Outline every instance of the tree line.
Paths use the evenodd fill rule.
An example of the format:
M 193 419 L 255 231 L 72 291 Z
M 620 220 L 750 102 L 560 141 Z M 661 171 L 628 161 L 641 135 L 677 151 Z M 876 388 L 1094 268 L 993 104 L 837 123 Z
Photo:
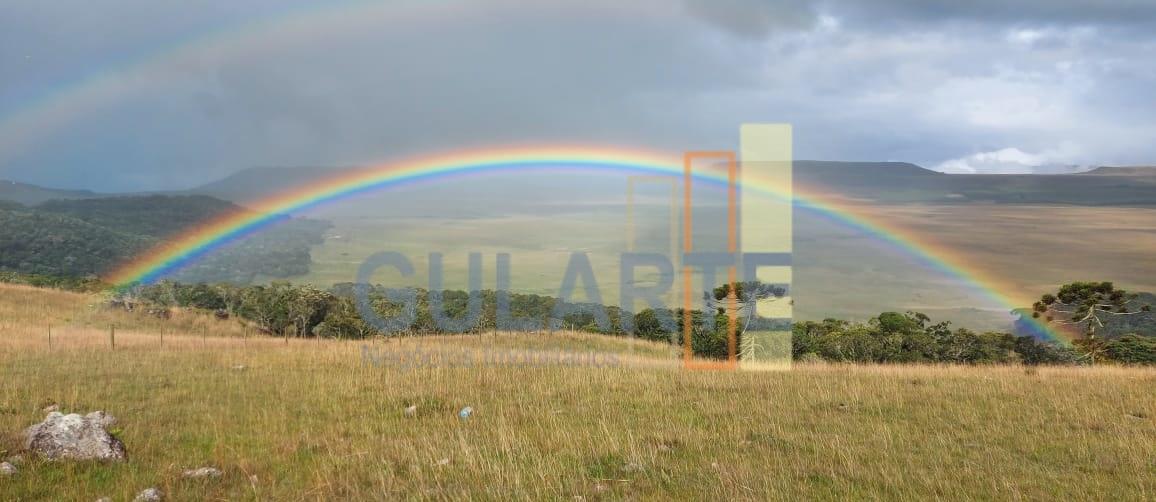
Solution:
M 783 297 L 784 292 L 772 286 L 747 283 L 723 286 L 704 294 L 704 309 L 647 309 L 632 314 L 617 307 L 574 303 L 568 305 L 550 296 L 510 293 L 506 296 L 491 290 L 470 292 L 449 290 L 434 294 L 422 289 L 411 289 L 414 301 L 410 305 L 391 299 L 391 290 L 378 286 L 339 284 L 327 290 L 282 282 L 253 286 L 166 282 L 139 287 L 121 295 L 152 308 L 184 307 L 213 311 L 221 318 L 236 318 L 272 336 L 359 339 L 381 336 L 446 334 L 437 317 L 460 319 L 469 318 L 471 300 L 480 304 L 476 317 L 459 331 L 466 333 L 482 333 L 502 329 L 500 303 L 508 303 L 508 315 L 522 322 L 521 329 L 536 331 L 564 329 L 682 344 L 685 325 L 689 320 L 693 353 L 700 357 L 721 359 L 729 356 L 728 320 L 736 318 L 736 336 L 739 346 L 748 327 L 756 327 L 750 311 L 756 302 Z M 759 325 L 758 329 L 791 330 L 793 360 L 859 363 L 911 363 L 1073 365 L 1110 361 L 1127 364 L 1156 364 L 1156 337 L 1133 334 L 1065 344 L 1001 332 L 976 332 L 933 320 L 919 312 L 886 312 L 862 323 L 835 319 Z M 367 321 L 358 306 L 359 288 L 368 288 L 360 293 L 374 313 L 385 318 L 407 318 L 407 327 L 386 332 Z M 1130 298 L 1099 287 L 1100 291 L 1116 299 Z M 1074 301 L 1066 289 L 1063 298 Z M 440 313 L 431 308 L 431 304 L 440 305 Z

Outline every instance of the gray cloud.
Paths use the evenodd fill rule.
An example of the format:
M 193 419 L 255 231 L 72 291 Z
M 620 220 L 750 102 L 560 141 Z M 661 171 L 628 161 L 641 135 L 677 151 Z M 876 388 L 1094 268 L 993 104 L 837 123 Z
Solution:
M 977 0 L 965 1 L 943 0 L 879 0 L 868 2 L 861 2 L 846 0 L 826 0 L 827 8 L 876 22 L 912 20 L 923 21 L 973 20 L 1000 24 L 1013 23 L 1057 23 L 1083 25 L 1104 24 L 1124 25 L 1140 23 L 1146 24 L 1156 21 L 1156 4 L 1148 0 Z
M 685 0 L 686 7 L 692 15 L 741 37 L 756 38 L 763 38 L 779 30 L 808 29 L 818 22 L 818 15 L 814 9 L 815 3 L 802 0 Z
M 170 17 L 153 2 L 121 0 L 117 12 L 93 25 L 51 22 L 58 17 L 82 18 L 96 6 L 62 1 L 29 13 L 2 6 L 0 28 L 0 114 L 9 117 L 45 89 L 68 89 L 91 73 L 114 76 L 125 88 L 10 152 L 0 152 L 0 176 L 49 184 L 110 189 L 166 188 L 203 182 L 252 165 L 349 165 L 398 156 L 497 144 L 600 143 L 672 150 L 734 148 L 738 125 L 744 122 L 792 122 L 796 128 L 796 155 L 804 158 L 913 161 L 929 166 L 966 166 L 980 171 L 1074 165 L 1152 163 L 1156 122 L 1148 112 L 1156 85 L 1156 36 L 1126 30 L 1144 15 L 1140 4 L 1063 2 L 1054 13 L 1030 3 L 982 9 L 883 1 L 868 11 L 836 0 L 818 4 L 747 0 L 660 2 L 553 5 L 507 1 L 400 15 L 384 10 L 334 17 L 326 30 L 306 22 L 287 32 L 273 28 L 237 42 L 162 57 L 145 66 L 127 64 L 148 48 L 178 44 L 192 33 L 244 25 L 271 15 L 257 7 L 239 16 L 217 8 L 185 9 Z M 1029 162 L 1005 162 L 1008 152 L 1021 152 Z M 1125 11 L 1137 14 L 1127 21 L 1114 20 Z

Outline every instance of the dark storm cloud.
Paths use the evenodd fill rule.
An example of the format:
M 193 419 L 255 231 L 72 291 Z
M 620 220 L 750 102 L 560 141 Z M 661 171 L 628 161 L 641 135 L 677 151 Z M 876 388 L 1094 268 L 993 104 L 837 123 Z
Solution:
M 958 171 L 1032 171 L 1074 164 L 1152 162 L 1156 121 L 1146 111 L 1156 89 L 1155 36 L 1129 27 L 1152 17 L 1146 2 L 1029 2 L 933 3 L 883 0 L 866 7 L 847 1 L 690 0 L 548 4 L 506 0 L 464 3 L 428 14 L 397 16 L 387 9 L 355 10 L 323 27 L 303 23 L 288 32 L 273 26 L 235 43 L 186 52 L 158 50 L 204 34 L 250 26 L 282 10 L 273 3 L 254 3 L 238 14 L 221 2 L 186 4 L 171 10 L 145 0 L 123 0 L 106 9 L 86 2 L 56 2 L 35 7 L 0 6 L 0 48 L 0 113 L 9 114 L 48 89 L 67 88 L 93 74 L 113 77 L 99 102 L 38 136 L 0 153 L 0 176 L 44 183 L 109 189 L 172 188 L 206 181 L 252 165 L 347 165 L 463 147 L 547 142 L 602 143 L 673 150 L 735 148 L 737 127 L 744 122 L 793 122 L 798 156 L 831 159 L 906 160 Z M 126 64 L 152 51 L 163 55 L 147 65 Z

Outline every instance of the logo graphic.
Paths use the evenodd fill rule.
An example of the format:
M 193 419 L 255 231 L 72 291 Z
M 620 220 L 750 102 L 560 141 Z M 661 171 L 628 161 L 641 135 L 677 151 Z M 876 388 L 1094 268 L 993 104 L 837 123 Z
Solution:
M 700 370 L 789 369 L 791 362 L 792 151 L 790 125 L 749 123 L 740 129 L 740 151 L 691 151 L 683 154 L 682 176 L 639 175 L 626 178 L 625 249 L 618 253 L 618 274 L 597 274 L 586 250 L 570 251 L 561 286 L 546 316 L 520 315 L 512 308 L 511 273 L 513 254 L 497 252 L 495 289 L 483 291 L 482 252 L 468 254 L 468 294 L 455 291 L 453 315 L 448 313 L 441 255 L 438 251 L 429 253 L 428 291 L 423 297 L 416 289 L 371 287 L 374 272 L 390 268 L 405 278 L 415 275 L 415 267 L 403 253 L 388 251 L 368 256 L 358 271 L 355 289 L 358 312 L 366 322 L 383 332 L 394 333 L 412 328 L 425 308 L 429 314 L 426 323 L 446 333 L 476 332 L 483 324 L 497 331 L 553 331 L 578 328 L 622 335 L 668 333 L 684 368 Z M 667 245 L 663 253 L 639 250 L 638 193 L 641 186 L 657 184 L 669 193 Z M 597 279 L 616 276 L 619 281 L 617 306 L 609 307 Z M 645 281 L 638 277 L 639 271 L 647 272 Z

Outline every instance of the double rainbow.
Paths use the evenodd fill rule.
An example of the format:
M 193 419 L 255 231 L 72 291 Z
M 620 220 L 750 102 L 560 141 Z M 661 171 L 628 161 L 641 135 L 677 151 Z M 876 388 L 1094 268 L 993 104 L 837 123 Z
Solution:
M 121 266 L 106 277 L 109 282 L 121 286 L 154 282 L 228 243 L 256 232 L 283 219 L 286 215 L 300 213 L 326 203 L 377 190 L 412 183 L 476 174 L 554 170 L 602 173 L 683 176 L 681 160 L 646 152 L 588 148 L 557 147 L 549 148 L 474 150 L 387 163 L 342 173 L 338 176 L 301 186 L 248 204 L 252 211 L 227 214 L 191 229 Z M 1016 290 L 1013 286 L 967 263 L 965 256 L 928 238 L 865 213 L 862 209 L 805 188 L 784 186 L 780 181 L 743 174 L 742 188 L 792 200 L 796 207 L 817 212 L 842 224 L 865 232 L 946 275 L 958 279 L 980 295 L 1009 310 L 1031 304 L 1031 299 L 1014 297 L 1005 292 Z M 726 183 L 726 174 L 699 169 L 694 175 L 697 179 L 714 183 Z M 1058 340 L 1064 339 L 1046 324 L 1030 319 L 1025 319 L 1037 333 Z

